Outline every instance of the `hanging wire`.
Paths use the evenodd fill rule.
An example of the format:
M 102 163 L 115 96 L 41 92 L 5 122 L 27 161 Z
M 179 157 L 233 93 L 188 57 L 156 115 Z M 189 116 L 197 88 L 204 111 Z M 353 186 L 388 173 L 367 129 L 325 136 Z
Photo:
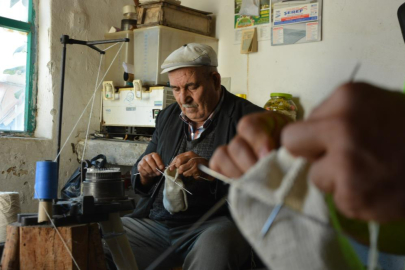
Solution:
M 84 147 L 82 155 L 81 162 L 83 162 L 85 154 L 87 143 L 90 126 L 92 115 L 94 104 L 95 98 L 94 94 L 92 98 L 92 103 L 90 112 L 89 117 L 87 129 L 85 139 Z M 99 77 L 103 55 L 101 55 L 100 60 L 98 72 L 96 81 L 95 86 L 94 92 L 98 91 L 97 90 L 97 88 L 96 88 L 99 82 Z
M 44 211 L 51 223 L 53 228 L 56 232 L 63 244 L 67 251 L 74 263 L 78 270 L 80 270 L 80 268 L 78 264 L 73 256 L 72 252 L 71 251 L 67 245 L 65 241 L 57 228 L 49 214 L 46 208 L 42 205 L 42 207 Z M 38 195 L 36 189 L 34 189 L 37 199 L 38 198 L 40 197 Z
M 120 43 L 116 43 L 112 45 L 103 50 L 104 51 L 106 51 L 115 46 Z
M 90 104 L 95 97 L 97 89 L 99 88 L 104 79 L 111 67 L 115 60 L 119 54 L 124 44 L 125 43 L 122 43 L 114 58 L 111 63 L 100 82 L 98 86 L 96 87 L 94 92 L 92 96 L 88 102 L 84 109 L 73 128 L 68 136 L 59 152 L 55 158 L 54 161 L 55 162 L 63 150 L 73 133 L 84 114 Z
M 100 87 L 101 83 L 99 83 L 99 78 L 103 56 L 101 54 L 99 65 L 97 77 L 93 94 L 84 109 L 64 143 L 61 149 L 57 155 L 54 161 L 56 161 L 59 156 L 64 148 L 67 142 L 70 138 L 73 132 L 76 128 L 79 122 L 83 116 L 91 102 L 92 104 L 89 119 L 87 130 L 86 134 L 85 143 L 83 154 L 81 159 L 83 162 L 83 159 L 86 147 L 87 139 L 89 132 L 89 128 L 93 109 L 95 98 L 96 93 L 98 88 Z M 56 232 L 63 244 L 76 267 L 80 270 L 80 268 L 71 251 L 54 223 L 47 210 L 43 205 L 42 207 L 44 211 L 51 223 L 53 228 Z M 110 65 L 104 75 L 101 81 L 103 81 L 105 77 L 115 60 L 119 54 L 122 48 L 124 43 L 122 44 Z M 119 43 L 115 43 L 115 44 L 104 50 L 105 51 L 109 49 L 118 44 Z M 36 197 L 38 197 L 37 191 L 35 190 Z

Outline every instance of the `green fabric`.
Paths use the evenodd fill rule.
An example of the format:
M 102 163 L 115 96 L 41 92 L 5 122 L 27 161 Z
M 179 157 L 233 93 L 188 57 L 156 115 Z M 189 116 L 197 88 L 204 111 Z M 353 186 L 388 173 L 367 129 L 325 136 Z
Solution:
M 326 195 L 326 201 L 328 205 L 330 217 L 331 222 L 338 234 L 338 239 L 340 246 L 345 258 L 348 263 L 350 267 L 350 269 L 363 270 L 365 269 L 364 265 L 361 262 L 359 258 L 351 245 L 346 237 L 342 234 L 342 229 L 339 222 L 335 206 L 332 198 L 331 195 Z

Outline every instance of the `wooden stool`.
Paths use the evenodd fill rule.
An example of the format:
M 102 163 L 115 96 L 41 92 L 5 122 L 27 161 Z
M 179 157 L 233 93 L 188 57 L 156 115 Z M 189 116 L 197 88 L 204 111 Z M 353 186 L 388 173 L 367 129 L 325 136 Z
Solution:
M 1 270 L 48 269 L 68 270 L 77 269 L 65 246 L 54 228 L 49 226 L 20 226 L 17 222 L 7 226 L 7 238 L 1 262 Z M 106 266 L 99 229 L 97 224 L 82 224 L 57 228 L 81 270 L 88 269 L 96 269 L 105 270 Z

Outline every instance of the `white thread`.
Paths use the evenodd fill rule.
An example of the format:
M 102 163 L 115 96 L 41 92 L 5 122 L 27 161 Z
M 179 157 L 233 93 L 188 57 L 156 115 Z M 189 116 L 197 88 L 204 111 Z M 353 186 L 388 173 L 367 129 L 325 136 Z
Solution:
M 99 84 L 96 88 L 96 91 L 95 91 L 85 107 L 83 111 L 75 124 L 73 128 L 68 136 L 59 152 L 54 160 L 54 162 L 56 162 L 59 156 L 66 145 L 68 141 L 73 133 L 84 114 L 87 108 L 95 97 L 97 89 L 99 88 L 108 72 L 115 60 L 119 54 L 122 48 L 124 43 L 123 42 L 120 48 L 117 52 L 117 53 L 111 63 L 104 75 Z
M 197 177 L 207 181 L 212 181 L 208 179 L 200 176 Z
M 247 85 L 247 91 L 246 89 L 247 93 L 247 99 L 251 98 L 250 97 L 249 84 L 249 52 L 247 55 L 247 77 L 246 75 L 247 79 L 246 81 Z
M 203 159 L 208 160 L 206 158 L 202 157 L 194 157 L 189 160 L 190 161 L 196 159 Z
M 74 263 L 76 267 L 80 270 L 80 267 L 78 265 L 71 252 L 65 241 L 57 228 L 54 223 L 52 219 L 44 206 L 42 204 L 42 207 L 44 211 L 52 225 L 54 230 L 55 230 L 58 235 L 59 236 L 67 251 Z M 35 188 L 34 192 L 35 190 L 36 197 L 39 197 Z
M 203 159 L 208 160 L 206 158 L 202 157 L 193 157 L 195 158 L 191 158 L 189 161 L 196 159 Z M 207 181 L 211 181 L 210 180 L 199 175 L 198 174 L 198 178 L 200 178 Z
M 20 208 L 19 193 L 17 192 L 0 192 L 0 242 L 4 242 L 6 241 L 7 233 L 6 234 L 7 225 L 17 221 L 17 214 L 20 213 Z
M 118 42 L 114 44 L 103 50 L 104 52 L 117 45 L 118 44 L 120 44 Z
M 82 155 L 81 162 L 83 162 L 85 154 L 87 143 L 90 126 L 92 115 L 94 105 L 95 97 L 94 95 L 92 99 L 92 104 L 89 116 L 88 124 L 86 133 L 84 146 Z M 103 57 L 103 55 L 101 55 L 100 60 L 98 72 L 96 81 L 95 86 L 94 92 L 98 91 L 96 87 L 98 83 L 101 66 L 102 61 Z
M 368 258 L 368 270 L 377 270 L 379 269 L 378 264 L 378 244 L 379 228 L 379 224 L 375 222 L 372 221 L 368 223 L 369 230 L 370 244 L 370 248 Z

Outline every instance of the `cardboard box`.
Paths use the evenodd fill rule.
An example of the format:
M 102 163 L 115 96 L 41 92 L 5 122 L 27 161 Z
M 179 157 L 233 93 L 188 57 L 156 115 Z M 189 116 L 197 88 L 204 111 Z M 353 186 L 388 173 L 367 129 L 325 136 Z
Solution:
M 140 28 L 161 25 L 167 26 L 208 36 L 214 36 L 214 25 L 212 20 L 211 13 L 197 10 L 163 1 L 156 1 L 152 2 L 148 2 L 140 5 L 138 9 L 138 23 L 137 27 Z

